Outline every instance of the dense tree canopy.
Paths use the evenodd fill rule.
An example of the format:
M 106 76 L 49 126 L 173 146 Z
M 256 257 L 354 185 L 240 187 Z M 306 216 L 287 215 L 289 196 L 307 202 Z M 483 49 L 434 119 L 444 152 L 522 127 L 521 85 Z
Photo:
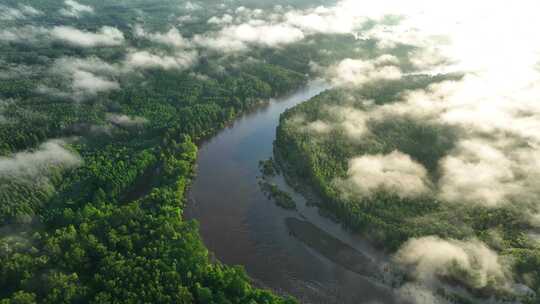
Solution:
M 352 138 L 346 127 L 334 127 L 348 119 L 338 110 L 344 108 L 350 113 L 363 110 L 365 106 L 364 100 L 374 100 L 375 104 L 382 105 L 399 101 L 399 92 L 429 85 L 455 75 L 429 77 L 425 76 L 412 76 L 396 82 L 380 82 L 376 88 L 368 86 L 360 89 L 339 88 L 327 91 L 309 101 L 289 110 L 282 115 L 275 146 L 276 157 L 289 175 L 318 194 L 322 203 L 318 206 L 325 214 L 329 214 L 341 221 L 343 225 L 368 237 L 382 249 L 393 254 L 410 239 L 434 235 L 442 239 L 465 240 L 479 240 L 495 248 L 506 260 L 510 261 L 515 272 L 514 280 L 532 288 L 536 293 L 540 293 L 540 277 L 538 273 L 540 250 L 527 236 L 527 231 L 533 228 L 519 208 L 513 205 L 504 205 L 497 208 L 464 202 L 449 204 L 428 193 L 411 197 L 383 188 L 376 189 L 369 195 L 351 195 L 339 184 L 350 175 L 350 160 L 361 155 L 387 155 L 395 151 L 403 151 L 427 170 L 427 178 L 436 181 L 440 176 L 439 160 L 448 155 L 455 146 L 459 130 L 450 126 L 441 126 L 431 122 L 395 115 L 380 119 L 376 116 L 369 117 L 366 123 L 369 130 L 363 137 Z M 476 295 L 496 295 L 502 298 L 513 299 L 512 295 L 506 293 L 495 284 L 476 291 Z M 469 303 L 473 300 L 439 290 L 439 294 L 458 302 Z M 449 281 L 459 281 L 465 274 L 458 274 Z M 527 296 L 522 301 L 535 301 Z M 362 117 L 356 117 L 356 122 L 361 121 Z

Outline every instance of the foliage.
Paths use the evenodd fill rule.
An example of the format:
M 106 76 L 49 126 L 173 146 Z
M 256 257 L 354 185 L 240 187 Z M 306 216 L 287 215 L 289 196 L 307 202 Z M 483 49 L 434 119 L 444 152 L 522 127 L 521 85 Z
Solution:
M 263 193 L 267 195 L 268 199 L 274 200 L 277 205 L 282 208 L 286 209 L 293 210 L 297 208 L 296 203 L 288 193 L 280 190 L 278 186 L 272 183 L 271 183 L 264 179 L 259 181 L 259 185 Z
M 44 94 L 40 90 L 44 85 L 59 91 L 72 89 L 64 77 L 51 72 L 56 59 L 64 58 L 94 58 L 117 66 L 131 47 L 169 52 L 168 47 L 151 45 L 132 34 L 132 25 L 144 19 L 145 27 L 153 31 L 169 31 L 171 13 L 187 13 L 176 1 L 118 1 L 114 4 L 100 1 L 83 1 L 94 7 L 96 13 L 79 19 L 60 16 L 57 12 L 64 6 L 63 1 L 8 1 L 4 4 L 14 6 L 29 4 L 45 13 L 33 19 L 31 25 L 36 27 L 65 24 L 93 32 L 103 26 L 115 26 L 124 32 L 126 41 L 124 46 L 101 48 L 79 48 L 57 42 L 0 42 L 0 64 L 9 63 L 0 80 L 0 158 L 9 160 L 19 153 L 32 153 L 43 143 L 52 139 L 65 138 L 66 149 L 83 159 L 77 168 L 50 167 L 35 177 L 14 178 L 0 174 L 0 303 L 250 303 L 297 303 L 253 286 L 242 268 L 223 265 L 211 259 L 199 236 L 197 223 L 183 220 L 182 216 L 186 201 L 185 194 L 194 173 L 198 142 L 214 134 L 244 112 L 260 104 L 262 100 L 285 94 L 306 84 L 309 61 L 293 65 L 269 51 L 258 49 L 231 57 L 209 54 L 192 70 L 148 68 L 131 73 L 117 72 L 115 79 L 121 89 L 96 94 L 77 100 L 63 94 Z M 190 36 L 210 30 L 204 14 L 211 16 L 220 7 L 217 1 L 208 1 L 208 11 L 200 10 L 201 20 L 185 24 L 183 35 Z M 110 120 L 110 115 L 144 118 L 139 125 L 123 125 Z M 21 26 L 17 21 L 0 25 Z
M 287 174 L 313 189 L 324 203 L 319 206 L 325 212 L 329 212 L 349 228 L 362 233 L 369 238 L 378 246 L 393 253 L 410 238 L 435 235 L 447 239 L 478 239 L 496 249 L 504 258 L 513 262 L 517 282 L 530 286 L 536 293 L 540 294 L 540 274 L 536 271 L 540 257 L 540 247 L 528 238 L 527 230 L 533 229 L 523 215 L 522 211 L 511 205 L 494 208 L 464 204 L 448 204 L 431 195 L 408 198 L 380 190 L 369 196 L 361 197 L 343 196 L 335 181 L 347 177 L 348 161 L 361 155 L 387 154 L 395 150 L 403 151 L 426 168 L 431 178 L 435 180 L 439 177 L 438 161 L 452 150 L 455 144 L 457 130 L 434 125 L 427 121 L 421 121 L 400 117 L 392 117 L 383 121 L 373 120 L 367 122 L 370 132 L 360 140 L 352 140 L 341 130 L 335 130 L 327 134 L 316 134 L 308 132 L 296 123 L 300 116 L 305 124 L 327 118 L 327 106 L 344 106 L 361 107 L 361 103 L 355 104 L 349 101 L 370 99 L 381 105 L 399 98 L 399 92 L 405 89 L 418 88 L 442 80 L 443 76 L 432 77 L 420 76 L 420 78 L 407 78 L 399 82 L 380 83 L 375 91 L 370 87 L 358 90 L 336 89 L 328 91 L 286 112 L 282 115 L 275 146 L 276 159 L 281 160 Z

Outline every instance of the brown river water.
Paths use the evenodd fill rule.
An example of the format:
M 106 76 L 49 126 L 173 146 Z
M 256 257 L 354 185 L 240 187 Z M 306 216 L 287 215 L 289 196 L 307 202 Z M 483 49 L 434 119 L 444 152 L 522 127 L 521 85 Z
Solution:
M 200 146 L 196 178 L 190 192 L 190 202 L 185 215 L 187 219 L 199 220 L 201 234 L 205 244 L 217 259 L 228 265 L 242 265 L 256 284 L 273 290 L 279 293 L 292 295 L 304 303 L 323 304 L 402 303 L 392 289 L 374 279 L 379 277 L 385 259 L 358 236 L 343 230 L 341 226 L 324 217 L 320 216 L 316 208 L 307 206 L 304 198 L 289 187 L 279 175 L 274 181 L 281 189 L 290 193 L 297 203 L 298 210 L 290 211 L 279 208 L 262 193 L 257 183 L 260 173 L 258 162 L 272 157 L 273 143 L 280 113 L 324 91 L 328 86 L 322 83 L 313 82 L 304 88 L 283 98 L 275 99 L 238 119 L 235 123 Z

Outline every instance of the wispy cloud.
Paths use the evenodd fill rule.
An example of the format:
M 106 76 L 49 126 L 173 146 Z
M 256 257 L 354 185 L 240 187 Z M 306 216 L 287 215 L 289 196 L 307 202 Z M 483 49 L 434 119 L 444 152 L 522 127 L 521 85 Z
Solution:
M 193 40 L 197 45 L 217 51 L 224 52 L 232 52 L 245 51 L 252 45 L 268 47 L 277 47 L 299 41 L 304 38 L 304 33 L 297 28 L 283 24 L 269 24 L 261 21 L 228 26 L 215 33 L 196 35 Z
M 0 20 L 6 21 L 10 21 L 14 20 L 23 19 L 30 17 L 38 16 L 43 14 L 43 12 L 29 5 L 20 4 L 17 8 L 12 7 L 0 4 Z
M 416 197 L 430 192 L 430 184 L 427 174 L 427 170 L 420 164 L 412 160 L 409 156 L 398 151 L 385 155 L 371 155 L 361 156 L 350 160 L 346 180 L 339 179 L 334 182 L 337 186 L 346 197 L 351 196 L 355 197 L 362 196 L 368 196 L 377 191 L 384 191 L 392 193 L 400 197 Z
M 79 156 L 68 150 L 64 147 L 65 143 L 60 140 L 52 140 L 41 145 L 38 149 L 30 151 L 20 152 L 7 157 L 0 157 L 0 177 L 7 178 L 15 178 L 29 180 L 36 178 L 42 178 L 47 175 L 50 168 L 68 168 L 75 167 L 81 164 L 82 160 Z
M 53 88 L 42 85 L 37 88 L 39 93 L 47 94 L 69 99 L 82 100 L 96 95 L 96 94 L 119 89 L 121 85 L 113 78 L 121 73 L 121 67 L 107 63 L 96 57 L 90 57 L 85 59 L 65 57 L 56 60 L 51 68 L 49 72 L 54 75 L 65 78 L 67 82 L 63 88 Z
M 125 39 L 123 33 L 119 30 L 117 28 L 106 26 L 101 27 L 97 33 L 77 29 L 69 26 L 56 26 L 51 31 L 51 36 L 57 40 L 64 41 L 69 44 L 82 47 L 111 46 L 117 46 L 123 44 Z
M 198 56 L 196 51 L 179 51 L 172 54 L 167 54 L 160 52 L 154 52 L 133 50 L 128 53 L 125 63 L 125 69 L 148 68 L 160 68 L 168 70 L 169 69 L 186 69 L 191 67 L 198 61 Z
M 490 249 L 482 242 L 475 240 L 464 241 L 452 240 L 444 240 L 437 237 L 431 236 L 409 240 L 399 251 L 395 257 L 396 262 L 407 270 L 418 280 L 429 286 L 436 286 L 441 280 L 448 279 L 458 281 L 470 288 L 478 290 L 488 286 L 492 288 L 511 288 L 512 280 L 509 266 L 497 253 Z
M 72 46 L 85 48 L 96 47 L 110 47 L 122 45 L 125 41 L 124 35 L 121 31 L 114 27 L 106 26 L 101 27 L 97 32 L 92 32 L 75 28 L 71 26 L 58 26 L 51 28 L 32 26 L 24 26 L 22 27 L 10 27 L 0 30 L 0 41 L 30 44 L 40 42 L 44 43 L 51 40 L 62 41 Z
M 64 2 L 65 8 L 60 9 L 59 13 L 64 16 L 69 17 L 80 18 L 82 15 L 87 14 L 94 14 L 94 8 L 91 6 L 82 4 L 73 0 L 65 0 Z
M 188 39 L 184 38 L 177 28 L 172 28 L 168 31 L 164 33 L 156 32 L 148 32 L 140 25 L 136 25 L 134 32 L 137 37 L 147 39 L 152 42 L 160 44 L 167 45 L 177 48 L 187 48 L 191 47 L 191 43 Z

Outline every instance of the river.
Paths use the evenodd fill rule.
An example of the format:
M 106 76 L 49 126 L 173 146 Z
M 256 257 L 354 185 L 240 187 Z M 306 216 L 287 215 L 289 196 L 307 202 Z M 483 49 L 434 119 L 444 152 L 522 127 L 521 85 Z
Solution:
M 275 182 L 284 190 L 290 193 L 298 204 L 298 211 L 289 211 L 279 208 L 262 193 L 257 183 L 260 173 L 258 162 L 272 157 L 272 147 L 280 114 L 287 109 L 307 100 L 328 88 L 324 83 L 312 82 L 303 89 L 282 98 L 272 100 L 267 104 L 241 117 L 232 125 L 204 143 L 200 147 L 197 165 L 197 176 L 190 191 L 190 203 L 186 211 L 186 218 L 200 221 L 200 231 L 205 244 L 217 259 L 228 265 L 243 265 L 255 283 L 280 293 L 293 295 L 303 303 L 322 304 L 399 303 L 393 290 L 373 279 L 381 263 L 379 255 L 358 236 L 344 231 L 341 226 L 319 215 L 316 208 L 306 206 L 304 198 L 287 186 L 282 177 L 276 177 Z M 371 260 L 374 265 L 364 265 L 366 260 Z M 333 244 L 330 248 L 324 244 Z

